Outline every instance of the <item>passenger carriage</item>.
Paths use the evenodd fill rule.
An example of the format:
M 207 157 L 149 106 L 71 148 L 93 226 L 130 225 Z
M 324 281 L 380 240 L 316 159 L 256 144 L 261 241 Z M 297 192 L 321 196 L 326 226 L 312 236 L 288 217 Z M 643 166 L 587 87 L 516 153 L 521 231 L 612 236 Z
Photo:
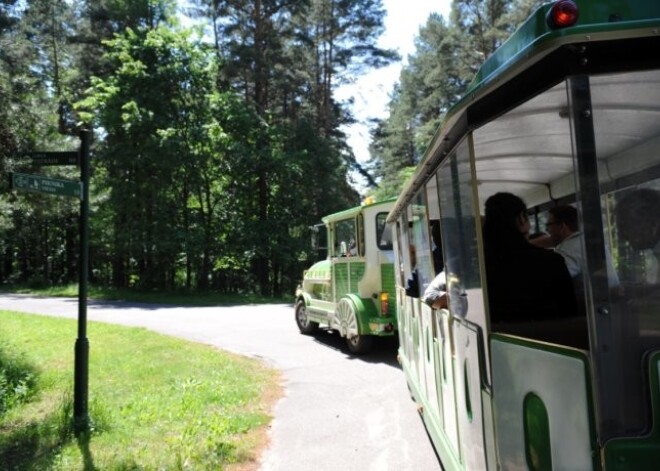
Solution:
M 431 142 L 410 183 L 405 188 L 387 219 L 393 226 L 400 360 L 408 383 L 445 470 L 660 470 L 660 284 L 656 254 L 660 254 L 660 205 L 631 227 L 632 213 L 620 211 L 624 198 L 640 189 L 660 190 L 660 37 L 660 2 L 640 0 L 564 0 L 541 6 L 484 65 L 464 98 L 451 110 Z M 583 240 L 582 290 L 578 295 L 587 316 L 543 321 L 496 322 L 490 317 L 481 230 L 484 202 L 489 196 L 504 190 L 525 199 L 533 225 L 543 230 L 548 208 L 560 203 L 578 207 Z M 449 309 L 432 309 L 419 298 L 405 295 L 406 281 L 416 269 L 422 290 L 433 278 L 431 226 L 440 224 L 449 298 Z M 607 277 L 606 252 L 610 253 L 619 279 L 616 284 Z M 630 240 L 647 234 L 658 239 L 636 246 Z

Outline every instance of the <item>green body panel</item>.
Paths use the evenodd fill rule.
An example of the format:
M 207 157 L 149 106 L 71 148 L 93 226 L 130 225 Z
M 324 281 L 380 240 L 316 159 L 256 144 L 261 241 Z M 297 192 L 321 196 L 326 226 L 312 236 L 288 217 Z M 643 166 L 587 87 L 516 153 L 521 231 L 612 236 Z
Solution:
M 652 471 L 660 469 L 660 352 L 654 352 L 650 357 L 648 364 L 648 373 L 652 412 L 653 422 L 653 428 L 647 436 L 616 439 L 609 441 L 604 448 L 604 455 L 605 469 L 609 471 Z
M 335 263 L 333 266 L 333 275 L 335 287 L 335 303 L 348 294 L 354 293 L 358 293 L 358 283 L 364 275 L 365 269 L 365 262 L 347 262 L 345 263 Z
M 296 299 L 303 299 L 308 309 L 308 315 L 311 320 L 324 324 L 329 324 L 339 301 L 344 298 L 350 299 L 357 313 L 359 333 L 363 334 L 381 336 L 393 336 L 397 330 L 385 331 L 381 327 L 390 324 L 396 327 L 396 292 L 394 284 L 394 267 L 392 263 L 382 263 L 380 269 L 380 274 L 383 281 L 383 290 L 388 292 L 389 297 L 388 316 L 380 316 L 379 300 L 368 297 L 361 297 L 358 286 L 365 275 L 366 265 L 364 261 L 347 259 L 343 260 L 325 260 L 316 263 L 305 272 L 303 286 L 298 288 L 296 292 Z
M 312 265 L 306 272 L 304 277 L 305 279 L 320 280 L 330 281 L 331 275 L 331 262 L 328 260 L 323 260 Z
M 491 334 L 490 339 L 493 391 L 493 409 L 495 413 L 495 432 L 497 439 L 498 459 L 503 469 L 526 466 L 530 469 L 567 469 L 594 470 L 600 469 L 596 431 L 590 363 L 587 353 L 581 350 L 504 334 Z M 530 394 L 537 396 L 537 403 L 529 402 Z M 547 417 L 549 424 L 543 424 Z
M 311 304 L 313 300 L 328 301 L 332 301 L 331 278 L 331 264 L 329 260 L 324 260 L 316 263 L 305 272 L 303 279 L 303 286 L 299 286 L 296 292 L 296 299 L 303 297 L 307 306 Z
M 435 415 L 429 412 L 432 408 L 428 401 L 429 399 L 426 394 L 422 392 L 421 386 L 416 379 L 415 367 L 405 355 L 404 351 L 400 347 L 399 352 L 400 363 L 407 379 L 409 379 L 408 384 L 414 400 L 419 403 L 422 407 L 420 411 L 427 430 L 430 436 L 442 463 L 442 469 L 448 471 L 460 471 L 464 470 L 451 443 L 448 439 L 443 430 L 442 424 Z
M 374 302 L 370 299 L 364 299 L 354 294 L 350 294 L 345 297 L 350 299 L 354 306 L 357 314 L 359 327 L 359 333 L 362 335 L 380 335 L 380 333 L 372 331 L 369 326 L 369 322 L 378 321 L 379 324 L 382 318 L 378 318 L 378 312 L 375 307 Z

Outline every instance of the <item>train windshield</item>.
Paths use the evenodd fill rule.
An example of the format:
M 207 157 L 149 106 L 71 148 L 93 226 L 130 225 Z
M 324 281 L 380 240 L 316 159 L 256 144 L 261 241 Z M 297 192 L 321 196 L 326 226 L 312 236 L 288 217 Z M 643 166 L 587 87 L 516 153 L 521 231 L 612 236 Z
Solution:
M 339 221 L 334 224 L 334 247 L 333 256 L 354 256 L 358 254 L 357 249 L 357 235 L 356 222 L 355 218 L 352 218 Z

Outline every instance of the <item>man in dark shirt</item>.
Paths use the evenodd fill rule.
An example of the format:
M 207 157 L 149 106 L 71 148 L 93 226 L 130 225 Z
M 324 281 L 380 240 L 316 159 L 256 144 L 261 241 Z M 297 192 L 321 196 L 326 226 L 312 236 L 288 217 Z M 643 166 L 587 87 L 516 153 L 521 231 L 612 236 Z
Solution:
M 506 321 L 522 321 L 572 317 L 577 315 L 575 295 L 571 278 L 561 255 L 548 250 L 531 245 L 527 239 L 530 226 L 525 203 L 518 197 L 509 193 L 497 193 L 486 201 L 484 229 L 484 237 L 489 306 L 490 317 L 493 322 Z

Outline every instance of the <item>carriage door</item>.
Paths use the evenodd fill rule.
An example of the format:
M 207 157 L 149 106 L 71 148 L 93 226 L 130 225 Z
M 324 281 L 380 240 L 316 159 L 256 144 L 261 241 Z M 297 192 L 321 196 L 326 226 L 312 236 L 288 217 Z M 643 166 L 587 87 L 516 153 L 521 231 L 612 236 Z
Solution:
M 485 437 L 492 437 L 493 429 L 492 420 L 490 380 L 487 367 L 489 363 L 484 338 L 487 330 L 479 260 L 478 244 L 480 227 L 479 214 L 472 182 L 476 181 L 470 158 L 471 136 L 467 137 L 438 171 L 438 183 L 441 212 L 441 232 L 449 301 L 449 311 L 452 320 L 450 334 L 454 354 L 453 377 L 456 408 L 456 427 L 458 432 L 460 457 L 466 469 L 475 470 L 494 469 L 494 445 L 486 442 Z

